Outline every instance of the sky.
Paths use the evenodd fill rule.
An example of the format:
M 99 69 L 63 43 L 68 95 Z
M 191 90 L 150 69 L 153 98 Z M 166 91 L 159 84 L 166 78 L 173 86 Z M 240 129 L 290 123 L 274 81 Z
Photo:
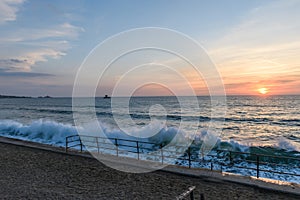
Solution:
M 172 1 L 164 0 L 145 1 L 131 0 L 115 1 L 51 0 L 0 0 L 0 94 L 39 96 L 43 95 L 58 96 L 71 96 L 74 82 L 77 71 L 91 51 L 100 43 L 114 35 L 130 29 L 148 27 L 159 27 L 175 30 L 187 35 L 200 43 L 218 70 L 224 84 L 226 95 L 253 95 L 264 93 L 277 95 L 292 94 L 300 94 L 300 0 L 284 0 L 280 1 L 272 0 L 234 0 L 186 1 L 176 0 Z M 194 72 L 179 61 L 168 62 L 172 58 L 168 55 L 159 55 L 155 52 L 141 52 L 126 59 L 119 60 L 105 76 L 104 81 L 99 83 L 97 95 L 111 94 L 115 84 L 121 77 L 120 72 L 127 66 L 134 65 L 138 58 L 150 56 L 150 60 L 164 64 L 169 63 L 170 66 L 180 66 L 181 71 L 188 80 L 197 95 L 206 95 L 207 91 L 204 80 L 208 77 L 194 77 Z M 164 80 L 165 88 L 160 85 L 146 86 L 137 90 L 138 95 L 169 95 L 166 88 L 179 88 L 178 95 L 186 95 L 184 85 L 178 83 L 178 76 L 171 76 L 168 71 L 156 70 L 150 65 L 144 70 L 137 71 L 128 78 L 128 85 L 135 85 L 139 80 L 151 77 L 159 77 Z M 88 88 L 91 84 L 88 74 L 84 83 Z M 126 90 L 125 83 L 122 90 Z

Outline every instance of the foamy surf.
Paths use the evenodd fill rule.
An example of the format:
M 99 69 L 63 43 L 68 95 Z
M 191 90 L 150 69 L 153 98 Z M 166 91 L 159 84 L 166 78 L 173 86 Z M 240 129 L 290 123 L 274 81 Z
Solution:
M 55 121 L 39 119 L 28 124 L 24 124 L 13 120 L 0 120 L 0 134 L 1 136 L 25 140 L 64 147 L 66 137 L 72 135 L 77 135 L 78 133 L 76 127 L 70 124 L 59 123 Z M 101 135 L 99 130 L 95 123 L 89 123 L 82 127 L 80 127 L 85 135 L 99 136 L 105 136 L 110 138 L 114 138 L 134 140 L 140 140 L 158 144 L 166 144 L 170 143 L 176 134 L 184 135 L 185 133 L 175 127 L 171 127 L 163 126 L 158 122 L 148 125 L 141 129 L 136 128 L 132 128 L 133 135 L 146 135 L 153 130 L 158 131 L 158 134 L 148 138 L 140 138 L 125 134 L 124 132 L 109 125 L 104 123 L 100 123 L 102 131 L 102 135 Z M 251 145 L 231 139 L 223 141 L 220 137 L 217 141 L 215 148 L 222 149 L 245 152 L 251 152 L 254 148 L 258 152 L 260 148 L 262 153 L 266 153 L 266 149 L 270 149 L 270 151 L 279 151 L 276 153 L 285 152 L 284 155 L 289 154 L 294 155 L 298 152 L 300 154 L 298 143 L 291 141 L 283 137 L 279 137 L 273 145 Z M 193 145 L 200 145 L 203 138 L 207 135 L 207 131 L 205 129 L 201 129 L 197 135 L 193 139 Z M 179 145 L 183 141 L 174 141 Z M 190 137 L 187 134 L 186 137 Z
M 53 145 L 60 146 L 64 146 L 66 137 L 72 135 L 77 134 L 76 127 L 69 124 L 64 124 L 53 121 L 44 120 L 40 119 L 33 122 L 29 124 L 23 124 L 19 122 L 11 120 L 0 120 L 0 135 L 6 137 L 19 139 Z
M 65 137 L 78 134 L 76 127 L 70 124 L 65 124 L 53 121 L 40 119 L 27 124 L 23 124 L 19 122 L 11 120 L 0 120 L 0 135 L 4 137 L 14 138 L 23 140 L 30 141 L 57 146 L 65 147 Z M 280 138 L 275 144 L 266 146 L 250 146 L 234 140 L 229 140 L 225 141 L 219 138 L 214 148 L 210 154 L 215 155 L 218 149 L 234 151 L 240 152 L 261 154 L 283 156 L 287 156 L 297 158 L 300 154 L 298 150 L 298 146 L 284 138 Z M 136 140 L 153 143 L 152 147 L 154 151 L 158 149 L 160 145 L 165 145 L 171 142 L 176 134 L 184 134 L 175 127 L 159 127 L 161 128 L 158 134 L 149 138 L 137 138 L 133 136 L 127 135 L 122 131 L 112 127 L 104 123 L 100 123 L 103 132 L 99 135 L 97 127 L 93 122 L 84 127 L 79 127 L 86 135 L 101 136 L 101 135 L 110 138 L 114 138 L 132 140 Z M 207 160 L 214 159 L 214 169 L 221 169 L 228 172 L 254 176 L 256 172 L 238 168 L 233 169 L 231 168 L 222 167 L 223 164 L 228 162 L 228 160 L 221 158 L 218 160 L 209 156 L 207 156 L 202 159 Z M 192 142 L 191 146 L 193 155 L 191 157 L 196 158 L 201 155 L 200 147 L 202 143 L 202 139 L 208 134 L 203 128 L 196 136 Z M 276 175 L 264 172 L 262 172 L 260 176 L 269 178 L 300 183 L 300 178 L 296 177 L 277 174 Z M 131 130 L 139 134 L 144 131 L 147 133 L 152 129 L 156 131 L 159 124 L 153 124 L 148 127 L 141 129 L 134 128 Z M 298 163 L 291 163 L 282 170 L 287 170 L 296 174 L 300 174 Z M 191 167 L 200 168 L 207 168 L 211 167 L 207 163 L 193 162 Z M 255 164 L 250 162 L 246 162 L 241 159 L 237 165 L 240 166 L 255 168 Z M 187 167 L 187 162 L 178 160 L 176 161 L 170 159 L 165 161 L 171 164 L 183 165 Z M 274 169 L 272 167 L 263 164 L 261 167 L 266 170 Z M 179 140 L 174 142 L 180 146 L 182 141 Z

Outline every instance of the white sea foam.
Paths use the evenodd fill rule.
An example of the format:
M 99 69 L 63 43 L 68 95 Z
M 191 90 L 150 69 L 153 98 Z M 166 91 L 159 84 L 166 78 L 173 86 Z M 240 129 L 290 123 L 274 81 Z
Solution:
M 175 137 L 176 141 L 173 141 L 173 143 L 179 144 L 179 145 L 185 141 L 179 139 L 183 139 L 184 132 L 175 127 L 169 127 L 163 126 L 159 121 L 155 121 L 144 127 L 139 129 L 135 127 L 127 130 L 132 132 L 134 134 L 128 135 L 121 130 L 110 126 L 107 124 L 95 121 L 95 122 L 88 123 L 82 126 L 80 133 L 82 135 L 88 135 L 102 137 L 115 138 L 129 140 L 136 140 L 158 144 L 167 144 L 173 140 L 176 135 L 181 135 L 181 137 Z M 145 138 L 145 135 L 149 135 L 151 131 L 159 132 L 157 134 L 149 138 Z M 140 138 L 132 136 L 132 135 L 141 136 Z
M 0 120 L 0 135 L 7 137 L 20 139 L 25 140 L 54 145 L 63 146 L 65 142 L 65 137 L 70 135 L 77 134 L 76 128 L 72 125 L 59 123 L 54 121 L 40 120 L 33 121 L 33 122 L 27 125 L 15 121 L 9 120 Z
M 300 152 L 300 144 L 298 144 L 294 142 L 290 141 L 283 137 L 279 137 L 277 141 L 277 144 L 274 145 L 274 147 L 287 150 L 290 151 L 296 151 Z
M 77 131 L 76 127 L 69 124 L 60 123 L 53 121 L 40 119 L 27 124 L 23 124 L 19 122 L 11 120 L 0 120 L 0 135 L 2 136 L 38 142 L 48 144 L 63 146 L 65 143 L 65 138 L 70 135 L 76 135 Z M 141 129 L 135 128 L 131 130 L 136 135 L 146 135 L 153 130 L 157 131 L 159 129 L 159 133 L 149 138 L 137 138 L 126 134 L 119 129 L 114 128 L 104 123 L 99 122 L 101 129 L 99 129 L 98 122 L 93 122 L 86 124 L 82 127 L 80 127 L 81 134 L 86 135 L 133 140 L 139 140 L 159 144 L 167 144 L 174 139 L 175 135 L 181 135 L 180 137 L 176 137 L 177 140 L 172 142 L 181 145 L 184 141 L 184 137 L 191 137 L 186 135 L 185 132 L 175 127 L 170 127 L 162 126 L 158 121 L 148 125 Z M 219 138 L 217 140 L 216 148 L 221 148 L 226 147 L 237 151 L 248 152 L 251 145 L 247 145 L 232 139 L 224 141 Z M 277 141 L 277 143 L 273 145 L 274 148 L 287 150 L 288 151 L 300 151 L 299 144 L 291 141 L 281 136 Z M 194 144 L 201 144 L 201 141 L 210 134 L 205 129 L 201 129 L 194 139 Z

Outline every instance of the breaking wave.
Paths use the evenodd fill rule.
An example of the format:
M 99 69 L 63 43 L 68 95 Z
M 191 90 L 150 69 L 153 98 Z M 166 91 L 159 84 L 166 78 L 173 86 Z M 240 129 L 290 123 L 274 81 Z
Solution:
M 24 124 L 13 120 L 0 120 L 0 135 L 2 136 L 47 144 L 58 146 L 65 146 L 65 137 L 78 134 L 76 127 L 70 124 L 65 124 L 54 121 L 39 119 L 28 124 Z M 136 128 L 131 128 L 132 135 L 139 135 L 143 138 L 138 138 L 126 134 L 120 130 L 112 127 L 107 124 L 101 123 L 101 127 L 106 137 L 113 138 L 136 140 L 140 140 L 157 144 L 166 144 L 170 143 L 177 133 L 184 135 L 184 133 L 175 127 L 167 127 L 157 121 L 157 122 L 151 124 L 140 129 Z M 233 140 L 228 140 L 224 141 L 219 138 L 217 143 L 214 149 L 224 149 L 234 151 L 268 154 L 285 155 L 283 156 L 299 154 L 300 150 L 300 144 L 283 137 L 279 137 L 274 145 L 258 145 L 244 144 L 241 142 Z M 84 127 L 81 127 L 87 135 L 97 135 L 99 131 L 97 127 L 93 122 Z M 194 138 L 193 145 L 200 145 L 203 138 L 208 134 L 206 130 L 202 129 Z M 149 138 L 145 137 L 152 131 L 156 131 L 159 133 Z M 176 141 L 177 145 L 181 143 L 181 141 Z

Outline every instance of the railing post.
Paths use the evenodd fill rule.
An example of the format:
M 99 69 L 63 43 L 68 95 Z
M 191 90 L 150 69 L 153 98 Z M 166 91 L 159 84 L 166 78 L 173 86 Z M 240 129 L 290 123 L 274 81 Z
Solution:
M 99 144 L 98 137 L 96 137 L 97 149 L 98 155 L 99 153 Z
M 194 190 L 192 190 L 190 194 L 190 200 L 194 200 Z
M 211 172 L 213 169 L 213 162 L 211 160 Z
M 257 170 L 256 174 L 257 172 L 257 178 L 259 178 L 259 155 L 256 155 L 256 160 Z
M 163 147 L 161 143 L 160 145 L 161 155 L 161 160 L 163 165 L 164 163 L 164 158 L 163 151 Z
M 178 200 L 188 199 L 186 198 L 189 196 L 191 200 L 194 200 L 194 190 L 196 187 L 194 186 L 192 186 L 188 188 L 187 191 L 183 192 L 182 194 L 175 198 Z
M 204 200 L 204 194 L 202 192 L 200 195 L 200 200 Z
M 117 158 L 119 156 L 118 143 L 117 137 L 116 139 L 115 137 L 115 142 L 116 150 Z
M 139 161 L 139 144 L 137 140 L 136 142 L 136 146 L 137 150 L 138 159 Z
M 68 137 L 66 137 L 65 146 L 65 152 L 68 152 Z
M 80 152 L 82 152 L 83 147 L 81 139 L 79 139 L 80 143 Z
M 189 168 L 191 168 L 191 149 L 192 148 L 188 147 L 188 156 Z

